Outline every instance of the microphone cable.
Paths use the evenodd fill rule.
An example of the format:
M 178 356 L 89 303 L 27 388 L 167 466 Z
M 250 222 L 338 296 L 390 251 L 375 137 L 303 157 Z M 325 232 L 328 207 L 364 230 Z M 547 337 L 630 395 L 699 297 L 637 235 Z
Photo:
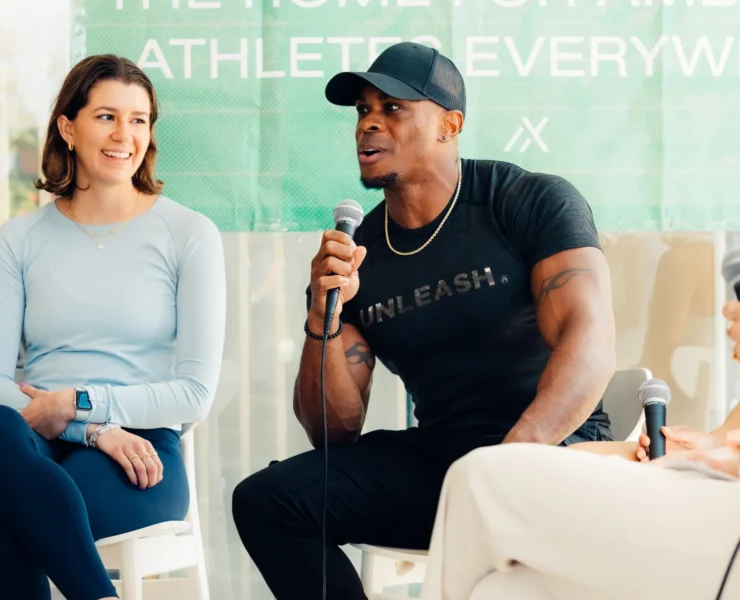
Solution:
M 328 341 L 336 307 L 336 301 L 327 303 L 324 321 L 322 348 L 320 371 L 320 378 L 322 413 L 324 460 L 324 474 L 322 520 L 322 600 L 327 600 L 327 554 L 326 531 L 327 502 L 328 498 L 328 463 L 329 459 L 328 454 L 328 429 L 325 387 L 326 353 Z
M 716 600 L 721 600 L 724 589 L 727 581 L 732 567 L 737 555 L 740 550 L 740 539 L 735 548 L 729 563 L 726 569 Z
M 327 596 L 327 554 L 326 531 L 327 497 L 328 499 L 328 430 L 326 409 L 325 386 L 325 364 L 326 354 L 329 332 L 333 318 L 330 318 L 324 328 L 323 336 L 320 375 L 321 398 L 322 404 L 323 437 L 324 455 L 324 475 L 323 498 L 322 525 L 322 600 L 326 600 Z

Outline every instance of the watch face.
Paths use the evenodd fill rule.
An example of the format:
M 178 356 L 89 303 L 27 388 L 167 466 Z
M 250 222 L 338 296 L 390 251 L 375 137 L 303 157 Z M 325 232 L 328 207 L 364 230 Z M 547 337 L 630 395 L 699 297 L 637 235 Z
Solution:
M 77 390 L 76 401 L 76 405 L 78 410 L 92 410 L 92 405 L 89 396 L 88 392 L 81 390 Z

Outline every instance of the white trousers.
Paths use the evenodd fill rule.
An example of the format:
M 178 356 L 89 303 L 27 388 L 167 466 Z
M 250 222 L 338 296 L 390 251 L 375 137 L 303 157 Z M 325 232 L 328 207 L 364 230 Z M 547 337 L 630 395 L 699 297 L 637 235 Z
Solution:
M 565 448 L 527 444 L 516 444 L 477 449 L 452 465 L 445 479 L 433 533 L 422 600 L 715 600 L 734 549 L 740 538 L 740 483 L 712 479 L 689 472 L 681 472 Z M 721 600 L 740 600 L 740 556 L 736 558 Z

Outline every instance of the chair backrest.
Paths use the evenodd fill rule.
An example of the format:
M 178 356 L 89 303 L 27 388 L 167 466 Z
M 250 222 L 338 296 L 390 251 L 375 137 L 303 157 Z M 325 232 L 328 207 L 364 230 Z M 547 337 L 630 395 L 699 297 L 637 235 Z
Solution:
M 615 440 L 622 441 L 636 441 L 642 429 L 644 422 L 644 412 L 638 401 L 638 390 L 643 383 L 652 377 L 651 371 L 644 368 L 633 368 L 629 369 L 616 371 L 609 384 L 603 397 L 603 405 L 611 421 L 611 428 Z

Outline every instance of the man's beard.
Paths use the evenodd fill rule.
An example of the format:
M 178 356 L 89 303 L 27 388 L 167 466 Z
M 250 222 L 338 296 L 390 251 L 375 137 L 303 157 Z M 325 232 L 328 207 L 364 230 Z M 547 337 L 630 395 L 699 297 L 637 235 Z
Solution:
M 387 174 L 368 178 L 361 177 L 361 184 L 367 189 L 382 189 L 392 187 L 396 185 L 398 180 L 398 172 L 392 172 Z

